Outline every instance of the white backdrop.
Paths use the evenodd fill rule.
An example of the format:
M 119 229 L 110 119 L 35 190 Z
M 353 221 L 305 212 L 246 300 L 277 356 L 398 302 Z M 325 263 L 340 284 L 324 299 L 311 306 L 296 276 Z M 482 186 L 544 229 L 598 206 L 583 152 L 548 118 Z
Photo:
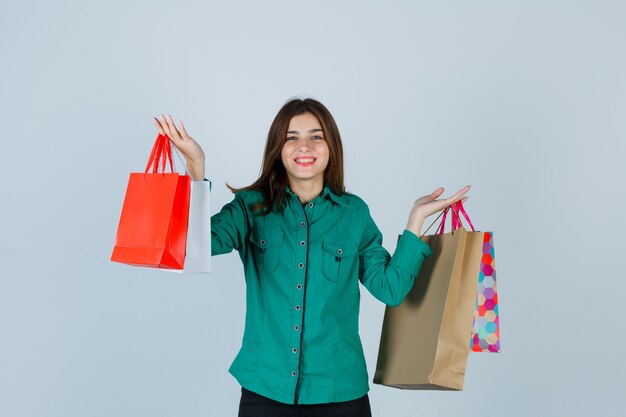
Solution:
M 391 252 L 415 199 L 443 185 L 446 197 L 468 183 L 473 185 L 466 207 L 477 229 L 494 231 L 502 333 L 501 354 L 470 354 L 464 392 L 405 391 L 372 384 L 384 307 L 362 287 L 360 326 L 370 377 L 373 416 L 621 416 L 626 365 L 623 359 L 626 270 L 621 226 L 625 200 L 626 118 L 626 5 L 618 1 L 449 1 L 427 2 L 301 1 L 174 2 L 152 1 L 0 2 L 0 112 L 2 123 L 2 152 L 0 200 L 0 417 L 236 416 L 240 385 L 226 372 L 240 345 L 245 315 L 243 270 L 236 253 L 213 258 L 213 274 L 190 277 L 134 268 L 109 261 L 129 172 L 142 171 L 157 132 L 150 118 L 164 112 L 183 122 L 207 153 L 207 176 L 213 180 L 212 209 L 216 212 L 233 197 L 223 183 L 246 186 L 258 176 L 267 131 L 276 112 L 291 96 L 311 96 L 323 102 L 335 116 L 344 142 L 347 189 L 366 200 Z

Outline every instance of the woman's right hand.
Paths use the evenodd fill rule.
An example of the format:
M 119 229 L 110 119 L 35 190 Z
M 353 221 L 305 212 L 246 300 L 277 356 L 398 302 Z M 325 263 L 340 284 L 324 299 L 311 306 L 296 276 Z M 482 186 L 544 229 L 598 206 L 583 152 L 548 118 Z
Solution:
M 177 129 L 173 120 L 169 114 L 166 118 L 162 113 L 160 118 L 154 118 L 154 122 L 160 134 L 165 135 L 170 138 L 178 150 L 182 153 L 186 160 L 188 169 L 191 175 L 194 180 L 203 180 L 205 173 L 205 155 L 200 145 L 187 133 L 182 121 L 178 123 L 180 127 Z

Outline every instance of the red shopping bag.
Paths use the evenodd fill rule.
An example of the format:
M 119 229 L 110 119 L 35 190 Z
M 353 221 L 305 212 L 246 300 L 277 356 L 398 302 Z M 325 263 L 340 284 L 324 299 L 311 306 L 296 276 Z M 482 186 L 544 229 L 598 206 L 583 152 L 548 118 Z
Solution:
M 172 269 L 182 269 L 184 266 L 191 184 L 191 177 L 174 172 L 172 161 L 170 139 L 164 135 L 159 135 L 154 144 L 144 173 L 131 173 L 127 188 L 116 236 L 115 246 L 111 256 L 111 261 L 139 266 Z M 170 173 L 165 173 L 166 161 L 170 164 Z M 157 172 L 160 163 L 162 172 Z M 147 172 L 152 165 L 152 173 Z

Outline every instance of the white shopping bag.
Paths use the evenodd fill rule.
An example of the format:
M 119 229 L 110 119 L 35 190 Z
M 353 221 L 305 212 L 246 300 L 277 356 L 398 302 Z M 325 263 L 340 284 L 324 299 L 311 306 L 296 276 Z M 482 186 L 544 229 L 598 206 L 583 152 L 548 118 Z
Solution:
M 191 181 L 191 190 L 187 237 L 186 246 L 186 253 L 183 270 L 172 270 L 184 273 L 211 273 L 211 224 L 210 201 L 210 181 Z

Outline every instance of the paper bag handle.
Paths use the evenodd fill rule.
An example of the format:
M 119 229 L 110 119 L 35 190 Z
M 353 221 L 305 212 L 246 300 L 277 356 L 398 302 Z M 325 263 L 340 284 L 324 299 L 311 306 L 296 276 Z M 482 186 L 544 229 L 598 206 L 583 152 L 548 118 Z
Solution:
M 472 231 L 475 231 L 474 227 L 471 221 L 464 208 L 461 199 L 445 208 L 429 226 L 426 230 L 420 237 L 420 238 L 424 236 L 427 231 L 435 224 L 439 218 L 443 215 L 443 219 L 438 227 L 436 234 L 442 234 L 444 233 L 446 217 L 447 217 L 447 213 L 451 208 L 453 214 L 451 215 L 452 231 L 453 232 L 463 226 L 459 215 L 459 211 L 461 212 L 469 224 Z
M 151 151 L 144 173 L 144 178 L 151 166 L 152 166 L 152 173 L 158 173 L 158 168 L 160 162 L 162 166 L 160 171 L 165 175 L 166 162 L 169 161 L 171 173 L 175 172 L 174 171 L 172 159 L 170 140 L 167 136 L 159 134 L 156 139 Z

